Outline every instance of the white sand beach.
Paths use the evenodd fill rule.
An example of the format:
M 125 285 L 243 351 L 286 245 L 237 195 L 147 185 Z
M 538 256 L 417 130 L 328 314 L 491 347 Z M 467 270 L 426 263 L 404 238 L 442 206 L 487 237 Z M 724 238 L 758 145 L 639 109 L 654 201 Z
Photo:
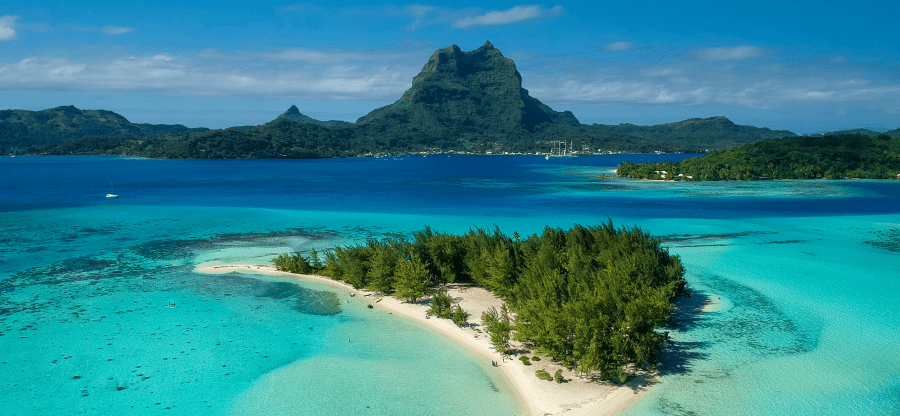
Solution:
M 357 296 L 372 298 L 372 305 L 388 312 L 416 321 L 441 333 L 486 361 L 498 362 L 497 370 L 515 391 L 525 415 L 554 415 L 577 416 L 616 415 L 638 400 L 649 384 L 653 382 L 649 375 L 639 376 L 622 387 L 611 383 L 587 380 L 563 368 L 564 383 L 550 382 L 536 378 L 535 371 L 543 369 L 552 374 L 562 367 L 546 357 L 527 366 L 515 357 L 505 359 L 493 350 L 488 335 L 480 330 L 480 315 L 492 306 L 499 309 L 502 302 L 498 297 L 484 289 L 462 285 L 448 285 L 448 294 L 466 311 L 470 313 L 470 322 L 477 325 L 467 328 L 460 328 L 447 319 L 425 317 L 428 306 L 403 302 L 390 296 L 385 296 L 376 302 L 375 294 L 326 277 L 310 275 L 300 275 L 276 270 L 275 266 L 242 264 L 222 265 L 202 264 L 195 268 L 198 273 L 221 274 L 236 272 L 251 272 L 263 278 L 281 281 L 312 281 L 322 283 Z

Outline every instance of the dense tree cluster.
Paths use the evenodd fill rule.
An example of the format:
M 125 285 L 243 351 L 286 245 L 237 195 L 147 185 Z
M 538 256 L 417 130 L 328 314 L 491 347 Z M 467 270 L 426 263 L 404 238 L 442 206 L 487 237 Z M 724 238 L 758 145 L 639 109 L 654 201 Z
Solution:
M 619 177 L 674 180 L 721 180 L 830 179 L 855 178 L 868 179 L 897 179 L 900 174 L 900 137 L 849 134 L 819 137 L 795 137 L 758 142 L 726 151 L 715 151 L 698 158 L 691 158 L 678 162 L 667 162 L 640 164 L 625 162 L 619 165 L 617 173 Z
M 339 247 L 327 253 L 323 264 L 298 254 L 280 256 L 273 261 L 281 269 L 292 271 L 307 270 L 347 282 L 355 287 L 390 292 L 401 299 L 414 300 L 425 297 L 428 289 L 442 283 L 470 281 L 503 297 L 506 301 L 501 310 L 490 310 L 481 318 L 499 351 L 506 351 L 512 332 L 516 339 L 553 358 L 567 367 L 586 373 L 599 371 L 603 377 L 625 380 L 628 367 L 655 365 L 667 339 L 655 329 L 669 319 L 675 297 L 687 294 L 684 271 L 677 256 L 671 256 L 657 240 L 638 228 L 616 228 L 610 222 L 589 228 L 577 225 L 568 230 L 550 228 L 524 239 L 508 237 L 498 230 L 474 229 L 463 235 L 440 234 L 428 228 L 415 233 L 409 238 L 392 237 L 351 247 Z M 459 308 L 453 309 L 445 292 L 435 292 L 431 313 L 441 316 L 466 313 Z

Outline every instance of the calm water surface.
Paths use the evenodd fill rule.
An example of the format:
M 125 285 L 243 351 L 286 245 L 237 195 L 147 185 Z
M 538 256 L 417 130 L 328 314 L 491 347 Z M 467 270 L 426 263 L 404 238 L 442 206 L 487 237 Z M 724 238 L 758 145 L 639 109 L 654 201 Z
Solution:
M 325 287 L 269 282 L 244 274 L 211 276 L 192 273 L 193 265 L 206 262 L 265 262 L 277 253 L 321 249 L 430 227 L 452 233 L 496 225 L 506 233 L 534 234 L 546 226 L 561 227 L 605 221 L 640 226 L 661 237 L 672 252 L 682 257 L 694 296 L 681 302 L 670 332 L 676 343 L 665 354 L 662 380 L 627 414 L 798 414 L 900 414 L 900 239 L 900 182 L 814 181 L 723 183 L 664 183 L 596 178 L 624 160 L 673 158 L 665 155 L 613 155 L 550 162 L 538 157 L 444 156 L 297 161 L 186 161 L 77 157 L 0 157 L 0 352 L 0 414 L 90 414 L 126 411 L 130 414 L 517 414 L 519 410 L 507 386 L 486 366 L 432 332 L 379 312 Z M 120 198 L 103 198 L 112 189 Z

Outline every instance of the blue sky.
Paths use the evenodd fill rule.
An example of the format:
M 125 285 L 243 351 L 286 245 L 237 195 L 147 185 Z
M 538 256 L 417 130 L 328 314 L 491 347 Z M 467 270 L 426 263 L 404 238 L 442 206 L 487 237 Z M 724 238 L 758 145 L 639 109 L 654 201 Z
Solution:
M 658 124 L 696 117 L 726 116 L 736 123 L 806 133 L 861 127 L 885 130 L 900 127 L 900 5 L 897 1 L 815 2 L 644 2 L 582 2 L 538 3 L 457 1 L 453 3 L 240 1 L 193 2 L 161 0 L 134 2 L 5 0 L 0 7 L 0 109 L 38 110 L 63 105 L 116 111 L 134 122 L 171 123 L 217 128 L 268 122 L 293 104 L 312 118 L 353 120 L 400 97 L 434 50 L 454 44 L 470 51 L 489 41 L 514 61 L 530 94 L 559 111 L 572 110 L 582 123 Z

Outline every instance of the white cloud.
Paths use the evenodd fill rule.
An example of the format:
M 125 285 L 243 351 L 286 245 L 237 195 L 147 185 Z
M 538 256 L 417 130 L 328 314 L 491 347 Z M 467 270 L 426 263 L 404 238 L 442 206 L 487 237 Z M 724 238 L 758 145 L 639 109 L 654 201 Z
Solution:
M 690 54 L 682 59 L 663 64 L 605 61 L 568 61 L 560 59 L 529 62 L 518 66 L 525 85 L 532 95 L 557 109 L 580 105 L 623 105 L 681 107 L 714 107 L 782 111 L 786 109 L 803 109 L 832 107 L 841 105 L 870 106 L 877 103 L 875 112 L 884 112 L 892 108 L 900 108 L 900 82 L 865 65 L 830 65 L 822 61 L 784 60 L 777 64 L 769 62 L 723 66 L 703 60 L 690 59 Z
M 395 51 L 320 51 L 298 49 L 270 52 L 244 52 L 224 53 L 214 49 L 176 56 L 161 54 L 139 57 L 133 56 L 90 62 L 79 62 L 63 58 L 29 58 L 18 62 L 6 64 L 0 61 L 0 90 L 39 91 L 71 91 L 151 93 L 175 96 L 216 97 L 301 97 L 316 99 L 395 100 L 410 86 L 410 81 L 420 67 L 422 50 L 407 54 Z
M 128 27 L 112 26 L 105 26 L 100 29 L 105 33 L 112 35 L 118 35 L 126 33 L 133 32 L 133 28 Z
M 380 62 L 393 59 L 402 59 L 402 54 L 384 51 L 378 54 L 367 53 L 362 51 L 349 50 L 343 49 L 337 49 L 322 51 L 303 48 L 285 48 L 272 52 L 253 52 L 249 54 L 256 54 L 260 57 L 266 59 L 290 61 L 298 61 L 313 64 L 340 64 L 350 62 Z
M 299 12 L 320 12 L 324 10 L 324 9 L 311 3 L 298 3 L 280 8 L 284 11 Z
M 462 18 L 453 23 L 451 27 L 458 28 L 465 28 L 477 26 L 504 25 L 541 17 L 555 17 L 565 13 L 565 9 L 561 6 L 557 5 L 549 9 L 536 5 L 520 5 L 504 11 L 494 11 L 478 16 Z
M 15 25 L 15 21 L 20 17 L 15 15 L 6 15 L 0 18 L 0 41 L 10 41 L 17 40 L 17 35 L 14 27 Z
M 407 30 L 414 30 L 427 24 L 428 22 L 429 15 L 437 10 L 437 7 L 422 5 L 410 5 L 403 8 L 404 12 L 413 18 L 413 22 L 407 27 Z
M 609 51 L 622 51 L 627 50 L 632 47 L 632 42 L 615 42 L 603 46 L 604 50 Z
M 743 60 L 757 58 L 762 56 L 765 54 L 763 50 L 755 46 L 737 46 L 739 47 L 727 48 L 719 48 L 701 49 L 696 51 L 697 55 L 703 59 L 716 61 L 737 60 Z
M 379 6 L 361 6 L 349 7 L 340 9 L 341 13 L 357 17 L 362 16 L 369 18 L 373 16 L 384 16 L 390 18 L 410 18 L 410 24 L 406 26 L 407 31 L 411 31 L 435 24 L 458 20 L 468 14 L 471 14 L 471 10 L 457 10 L 445 7 L 440 7 L 418 4 L 413 4 L 404 6 L 391 5 Z

